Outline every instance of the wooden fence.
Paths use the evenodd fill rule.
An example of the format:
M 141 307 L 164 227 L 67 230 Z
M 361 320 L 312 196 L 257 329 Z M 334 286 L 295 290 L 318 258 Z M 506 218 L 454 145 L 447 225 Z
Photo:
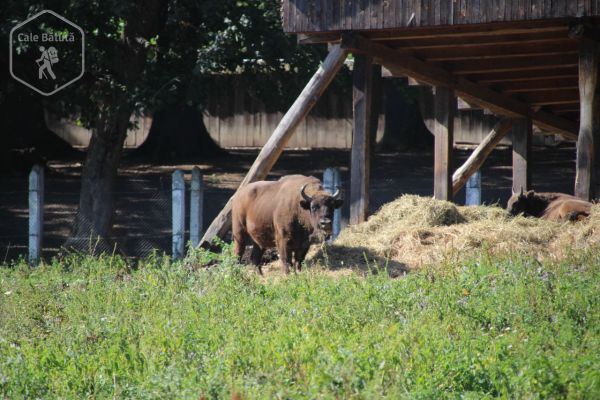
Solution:
M 283 116 L 285 107 L 281 107 L 283 111 L 268 111 L 263 103 L 250 95 L 242 80 L 235 76 L 218 76 L 212 81 L 209 98 L 204 115 L 204 120 L 208 130 L 213 138 L 223 147 L 262 147 L 276 127 Z M 344 95 L 328 89 L 319 100 L 311 112 L 300 124 L 287 146 L 291 148 L 333 148 L 346 149 L 351 147 L 352 117 L 352 100 L 350 94 Z M 380 115 L 379 136 L 383 135 L 383 115 Z
M 235 76 L 217 76 L 209 87 L 210 94 L 204 113 L 204 122 L 211 136 L 223 148 L 259 148 L 264 145 L 283 116 L 282 111 L 268 111 L 261 101 L 250 95 L 242 80 Z M 350 94 L 340 94 L 328 89 L 309 114 L 301 123 L 286 147 L 293 148 L 320 148 L 347 149 L 351 148 L 352 130 L 352 99 Z M 496 116 L 487 114 L 480 110 L 460 110 L 455 121 L 455 143 L 479 144 L 499 120 Z M 55 118 L 47 114 L 46 121 L 47 127 L 76 147 L 87 147 L 92 132 L 68 120 Z M 413 91 L 427 127 L 432 131 L 433 123 L 433 102 L 434 96 L 430 87 L 421 87 Z M 136 148 L 145 141 L 152 122 L 152 116 L 137 119 L 137 127 L 129 132 L 125 145 L 128 148 Z M 385 116 L 382 112 L 379 116 L 377 139 L 383 136 L 385 125 Z M 383 85 L 393 84 L 390 80 L 384 78 Z M 510 144 L 509 139 L 503 139 L 503 144 Z

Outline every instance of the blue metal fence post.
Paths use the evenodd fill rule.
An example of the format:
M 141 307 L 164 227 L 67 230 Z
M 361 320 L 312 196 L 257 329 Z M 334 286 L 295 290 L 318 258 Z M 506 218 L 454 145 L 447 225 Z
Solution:
M 177 260 L 184 257 L 185 249 L 185 188 L 184 175 L 181 170 L 177 170 L 172 175 L 172 259 Z
M 324 171 L 323 178 L 323 186 L 326 191 L 333 194 L 336 190 L 341 189 L 341 176 L 339 168 L 328 168 Z M 332 227 L 332 241 L 336 239 L 340 233 L 341 227 L 341 208 L 337 208 L 334 212 Z
M 477 171 L 469 178 L 466 184 L 466 198 L 465 205 L 481 205 L 481 172 Z
M 203 207 L 204 193 L 203 176 L 200 169 L 197 167 L 193 167 L 192 172 L 190 203 L 190 240 L 194 248 L 198 246 L 202 237 L 203 217 Z
M 31 265 L 35 264 L 40 260 L 42 253 L 43 232 L 44 184 L 44 171 L 43 167 L 39 165 L 34 165 L 29 176 L 29 194 L 28 198 L 29 208 L 29 247 L 28 260 Z

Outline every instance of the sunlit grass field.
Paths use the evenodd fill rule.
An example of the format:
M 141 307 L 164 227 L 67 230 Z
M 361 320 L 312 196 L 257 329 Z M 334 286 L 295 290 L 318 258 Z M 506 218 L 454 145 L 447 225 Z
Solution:
M 284 278 L 260 279 L 253 270 L 236 265 L 228 251 L 217 260 L 219 265 L 208 269 L 196 268 L 188 261 L 174 264 L 164 257 L 151 257 L 132 266 L 118 258 L 73 256 L 31 270 L 25 263 L 0 267 L 0 398 L 178 398 L 202 399 L 219 398 L 394 398 L 600 398 L 600 253 L 591 250 L 575 253 L 562 263 L 544 263 L 520 257 L 497 259 L 482 254 L 471 261 L 427 268 L 393 280 L 383 271 L 362 276 L 355 274 L 334 276 L 317 267 Z

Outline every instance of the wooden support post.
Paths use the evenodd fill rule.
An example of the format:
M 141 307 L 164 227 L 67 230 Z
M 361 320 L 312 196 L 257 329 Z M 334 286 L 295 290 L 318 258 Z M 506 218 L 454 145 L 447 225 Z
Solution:
M 326 191 L 330 193 L 334 193 L 338 189 L 342 192 L 341 181 L 341 176 L 339 168 L 328 168 L 324 171 L 323 178 L 323 186 Z M 341 208 L 337 208 L 334 212 L 332 226 L 332 234 L 331 241 L 335 240 L 339 234 L 341 229 Z
M 369 203 L 370 145 L 371 106 L 373 90 L 373 81 L 372 58 L 362 55 L 356 55 L 353 72 L 353 113 L 354 117 L 351 156 L 350 214 L 349 223 L 354 224 L 366 221 Z
M 435 137 L 434 154 L 434 198 L 440 200 L 446 200 L 451 201 L 453 196 L 452 187 L 452 165 L 454 118 L 456 107 L 456 98 L 453 90 L 445 87 L 436 87 L 435 100 L 435 122 L 434 133 Z
M 531 175 L 529 166 L 530 160 L 532 136 L 532 123 L 531 119 L 517 119 L 513 121 L 512 140 L 513 172 L 513 178 L 512 193 L 518 193 L 522 190 L 526 191 L 530 189 L 531 181 Z
M 472 153 L 462 166 L 461 166 L 453 173 L 452 180 L 453 194 L 456 194 L 465 184 L 471 175 L 478 171 L 489 155 L 497 145 L 506 135 L 510 130 L 513 125 L 513 120 L 506 118 L 499 121 L 490 132 L 482 141 L 476 149 Z
M 203 208 L 204 192 L 203 177 L 200 169 L 195 166 L 192 170 L 191 192 L 190 199 L 190 239 L 192 246 L 196 247 L 200 242 L 203 224 Z
M 176 170 L 172 175 L 172 259 L 177 260 L 183 258 L 185 253 L 185 185 L 183 172 L 180 170 Z
M 291 107 L 284 116 L 275 130 L 263 148 L 238 189 L 252 182 L 266 178 L 271 169 L 281 154 L 286 144 L 302 120 L 312 108 L 333 79 L 345 61 L 347 51 L 337 44 L 332 46 L 328 56 L 305 87 Z M 206 231 L 199 245 L 209 247 L 214 237 L 223 238 L 231 227 L 231 213 L 232 197 Z
M 596 151 L 600 145 L 600 115 L 600 86 L 598 80 L 600 72 L 600 52 L 599 47 L 595 42 L 588 40 L 583 40 L 580 45 L 579 72 L 580 114 L 580 126 L 577 144 L 577 154 L 575 188 L 575 195 L 585 200 L 590 200 L 600 193 L 595 193 L 596 187 L 595 180 L 599 179 L 596 169 L 598 163 Z
M 29 176 L 29 249 L 28 260 L 31 265 L 37 264 L 42 256 L 43 233 L 44 197 L 44 171 L 43 167 L 39 165 L 34 165 Z

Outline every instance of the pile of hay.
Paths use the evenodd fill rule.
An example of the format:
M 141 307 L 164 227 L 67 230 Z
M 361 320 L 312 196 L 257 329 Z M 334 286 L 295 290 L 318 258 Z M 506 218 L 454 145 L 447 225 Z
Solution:
M 501 254 L 518 253 L 535 256 L 539 259 L 560 259 L 574 249 L 600 244 L 600 205 L 594 205 L 590 218 L 578 223 L 558 223 L 534 218 L 512 217 L 500 206 L 457 206 L 451 203 L 413 195 L 405 195 L 384 206 L 366 222 L 345 228 L 332 245 L 313 249 L 308 259 L 320 264 L 325 264 L 330 268 L 363 268 L 373 263 L 381 267 L 387 265 L 389 270 L 399 271 L 477 256 L 483 250 L 490 254 Z

